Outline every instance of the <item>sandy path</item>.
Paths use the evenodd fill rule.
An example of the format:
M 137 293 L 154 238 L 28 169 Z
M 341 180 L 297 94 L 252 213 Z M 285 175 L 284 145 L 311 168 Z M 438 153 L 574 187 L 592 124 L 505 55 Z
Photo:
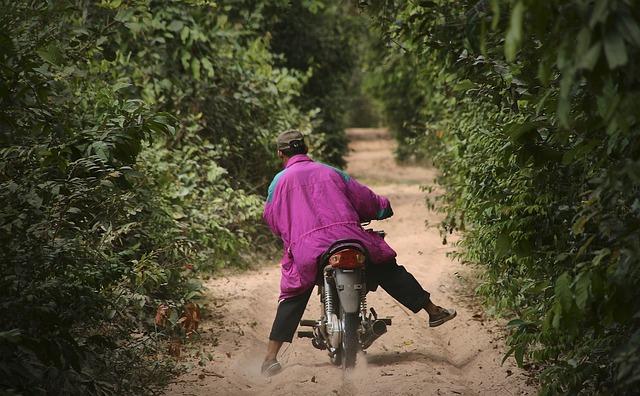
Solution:
M 485 319 L 458 276 L 468 270 L 445 256 L 449 246 L 443 246 L 437 229 L 424 227 L 426 219 L 431 224 L 438 223 L 437 215 L 426 210 L 420 184 L 431 184 L 436 171 L 418 167 L 400 167 L 393 161 L 392 152 L 395 143 L 381 130 L 362 129 L 349 131 L 352 141 L 348 170 L 351 175 L 368 184 L 378 193 L 390 198 L 395 214 L 393 218 L 373 225 L 378 229 L 384 229 L 388 234 L 387 239 L 398 253 L 398 262 L 404 265 L 432 295 L 434 303 L 458 309 L 458 318 L 434 330 L 427 327 L 425 312 L 414 315 L 381 290 L 368 296 L 369 306 L 373 306 L 381 316 L 393 317 L 393 326 L 360 357 L 354 371 L 345 375 L 330 363 L 326 352 L 314 349 L 308 339 L 296 339 L 291 345 L 285 344 L 280 359 L 286 369 L 274 378 L 266 379 L 259 377 L 259 369 L 277 302 L 279 279 L 278 263 L 271 263 L 258 269 L 208 281 L 208 307 L 213 317 L 203 323 L 200 357 L 192 358 L 194 368 L 168 387 L 166 395 L 512 395 L 535 394 L 535 389 L 526 384 L 526 375 L 509 361 L 500 365 L 505 348 L 498 325 Z M 304 318 L 317 318 L 319 310 L 318 297 L 313 295 Z

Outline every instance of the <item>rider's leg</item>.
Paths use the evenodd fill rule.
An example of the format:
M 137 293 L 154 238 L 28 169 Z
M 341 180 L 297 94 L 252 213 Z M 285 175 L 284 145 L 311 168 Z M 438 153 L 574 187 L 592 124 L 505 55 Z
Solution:
M 293 336 L 302 317 L 307 304 L 314 287 L 301 294 L 281 301 L 278 306 L 275 318 L 272 327 L 267 348 L 267 353 L 265 357 L 265 361 L 276 360 L 277 354 L 284 342 L 292 342 Z
M 416 314 L 423 309 L 429 314 L 430 318 L 435 318 L 444 314 L 445 310 L 431 301 L 429 292 L 425 291 L 415 278 L 402 266 L 397 264 L 395 260 L 389 263 L 379 264 L 372 264 L 367 266 L 367 278 L 378 284 L 389 294 L 395 299 Z
M 366 270 L 368 286 L 375 284 L 380 285 L 386 292 L 403 305 L 415 313 L 417 313 L 428 305 L 430 298 L 430 294 L 422 288 L 418 282 L 403 266 L 399 265 L 393 260 L 392 262 L 380 264 L 371 264 L 367 266 Z
M 267 346 L 267 353 L 265 357 L 264 361 L 276 360 L 277 355 L 283 344 L 283 341 L 279 341 L 273 340 L 270 339 Z

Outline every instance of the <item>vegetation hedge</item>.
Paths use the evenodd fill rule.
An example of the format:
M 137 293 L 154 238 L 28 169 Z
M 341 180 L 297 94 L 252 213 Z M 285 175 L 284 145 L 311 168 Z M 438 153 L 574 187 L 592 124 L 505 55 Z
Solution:
M 373 89 L 385 106 L 389 122 L 402 144 L 398 155 L 432 159 L 441 172 L 438 180 L 447 190 L 439 199 L 445 215 L 443 232 L 465 231 L 457 255 L 463 260 L 480 264 L 486 271 L 481 291 L 501 312 L 512 316 L 509 354 L 521 365 L 541 369 L 542 394 L 637 394 L 640 383 L 640 106 L 640 9 L 636 0 L 536 0 L 412 1 L 383 0 L 361 2 L 389 46 L 376 49 L 375 56 L 386 59 L 374 69 Z
M 75 0 L 62 2 L 3 1 L 0 22 L 0 312 L 0 386 L 3 394 L 149 394 L 173 366 L 165 347 L 184 339 L 186 306 L 203 293 L 199 274 L 225 266 L 246 266 L 246 251 L 265 244 L 260 219 L 266 186 L 279 166 L 273 144 L 275 133 L 294 126 L 308 133 L 338 91 L 304 91 L 316 72 L 310 65 L 288 66 L 286 56 L 272 47 L 269 25 L 281 21 L 281 15 L 265 10 L 272 2 Z M 326 158 L 338 163 L 344 150 L 339 124 L 313 133 L 313 139 L 326 142 Z M 332 3 L 303 2 L 309 9 L 308 16 L 322 20 L 313 34 L 323 35 L 323 26 L 333 32 L 337 23 L 323 16 Z M 343 79 L 350 69 L 345 66 L 323 80 Z M 295 6 L 283 1 L 281 9 Z

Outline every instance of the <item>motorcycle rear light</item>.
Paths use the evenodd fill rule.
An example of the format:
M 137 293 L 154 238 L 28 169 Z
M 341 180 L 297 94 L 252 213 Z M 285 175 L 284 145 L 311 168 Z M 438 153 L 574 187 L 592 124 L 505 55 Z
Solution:
M 329 260 L 329 264 L 334 268 L 347 269 L 354 269 L 363 267 L 365 262 L 365 257 L 363 253 L 357 250 L 351 249 L 347 249 L 336 253 L 330 256 Z

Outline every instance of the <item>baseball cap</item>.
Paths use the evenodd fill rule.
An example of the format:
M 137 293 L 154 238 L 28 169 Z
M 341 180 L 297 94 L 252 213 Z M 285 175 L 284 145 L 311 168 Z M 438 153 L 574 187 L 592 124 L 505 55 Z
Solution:
M 276 140 L 277 144 L 277 150 L 283 150 L 296 147 L 300 147 L 295 142 L 299 140 L 300 144 L 304 144 L 304 138 L 301 132 L 295 129 L 291 129 L 283 132 L 279 134 Z

